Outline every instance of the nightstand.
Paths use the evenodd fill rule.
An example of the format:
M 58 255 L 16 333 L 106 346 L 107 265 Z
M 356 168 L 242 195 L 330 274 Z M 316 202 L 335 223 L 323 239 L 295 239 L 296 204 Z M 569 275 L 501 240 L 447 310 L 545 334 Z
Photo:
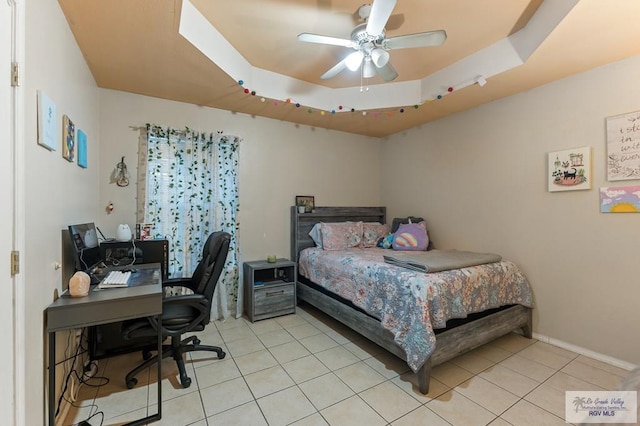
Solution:
M 243 266 L 244 278 L 244 306 L 245 312 L 251 322 L 282 315 L 295 313 L 296 303 L 296 263 L 289 260 L 280 258 L 273 263 L 262 261 L 245 262 Z

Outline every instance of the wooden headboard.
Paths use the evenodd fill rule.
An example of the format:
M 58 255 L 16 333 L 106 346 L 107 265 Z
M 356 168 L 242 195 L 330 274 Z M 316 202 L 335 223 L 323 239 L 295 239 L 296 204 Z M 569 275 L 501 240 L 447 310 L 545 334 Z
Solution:
M 386 223 L 386 207 L 316 207 L 313 213 L 298 213 L 297 208 L 294 206 L 291 207 L 291 260 L 297 262 L 300 251 L 306 248 L 314 246 L 314 242 L 308 234 L 316 223 L 323 222 L 344 222 L 349 221 L 356 222 L 360 221 L 365 222 L 375 222 Z

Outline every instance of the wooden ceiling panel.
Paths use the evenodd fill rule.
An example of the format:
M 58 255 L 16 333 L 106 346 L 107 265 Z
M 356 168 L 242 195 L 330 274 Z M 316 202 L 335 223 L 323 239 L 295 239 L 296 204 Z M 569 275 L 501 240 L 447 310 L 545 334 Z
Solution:
M 640 14 L 640 3 L 636 0 L 616 0 L 615 5 L 599 0 L 581 0 L 524 64 L 489 79 L 485 87 L 471 86 L 419 107 L 394 108 L 334 114 L 283 104 L 275 108 L 271 100 L 260 102 L 259 96 L 246 95 L 236 82 L 178 33 L 182 0 L 106 0 L 100 1 L 58 0 L 98 86 L 314 126 L 379 137 L 388 135 L 595 67 L 640 53 L 640 27 L 636 19 Z M 359 74 L 344 72 L 334 79 L 323 81 L 318 78 L 349 52 L 347 48 L 299 42 L 296 34 L 308 32 L 346 38 L 357 23 L 356 12 L 363 0 L 190 0 L 193 4 L 253 66 L 328 87 L 360 86 Z M 422 79 L 512 34 L 527 24 L 543 0 L 398 0 L 387 29 L 387 37 L 439 29 L 447 30 L 448 38 L 442 46 L 390 51 L 391 61 L 400 74 L 396 82 Z M 379 78 L 370 79 L 371 86 L 382 82 Z

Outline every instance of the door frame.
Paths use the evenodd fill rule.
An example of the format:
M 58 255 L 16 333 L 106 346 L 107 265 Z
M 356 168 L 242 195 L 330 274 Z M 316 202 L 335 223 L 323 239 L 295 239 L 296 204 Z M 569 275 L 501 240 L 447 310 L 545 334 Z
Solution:
M 12 336 L 8 339 L 12 360 L 12 364 L 6 368 L 12 380 L 3 380 L 11 390 L 12 400 L 8 403 L 11 407 L 8 414 L 11 424 L 24 425 L 26 420 L 26 363 L 25 340 L 26 333 L 25 302 L 25 281 L 24 277 L 25 263 L 25 177 L 24 160 L 25 154 L 24 131 L 25 127 L 24 108 L 24 91 L 23 87 L 25 55 L 25 1 L 6 0 L 0 7 L 9 8 L 9 14 L 2 13 L 3 26 L 8 24 L 11 28 L 9 38 L 2 41 L 3 44 L 9 42 L 11 46 L 3 46 L 2 52 L 3 56 L 10 52 L 9 62 L 18 64 L 18 86 L 12 86 L 10 78 L 0 83 L 9 86 L 9 97 L 2 99 L 3 107 L 8 107 L 9 114 L 7 130 L 2 130 L 2 136 L 9 140 L 9 181 L 4 183 L 8 186 L 9 201 L 8 218 L 2 221 L 2 234 L 10 237 L 10 250 L 20 253 L 19 273 L 13 274 L 8 271 L 0 272 L 5 276 L 9 276 L 9 286 L 2 291 L 0 297 L 8 301 L 0 306 L 11 311 L 9 315 L 9 323 L 4 329 Z M 10 257 L 10 253 L 1 253 L 6 259 Z M 3 64 L 8 59 L 3 57 Z M 3 251 L 9 244 L 3 246 Z

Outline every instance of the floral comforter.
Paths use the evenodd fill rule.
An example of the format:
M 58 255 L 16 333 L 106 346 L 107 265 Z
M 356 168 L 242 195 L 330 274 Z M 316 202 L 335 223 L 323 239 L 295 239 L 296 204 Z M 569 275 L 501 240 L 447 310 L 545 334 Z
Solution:
M 408 366 L 415 372 L 422 366 L 437 346 L 433 329 L 444 328 L 448 319 L 464 318 L 469 314 L 516 303 L 532 308 L 532 295 L 527 279 L 515 264 L 506 260 L 488 264 L 427 274 L 385 263 L 382 256 L 390 251 L 378 248 L 354 249 L 342 251 L 330 251 L 309 247 L 301 252 L 298 271 L 313 282 L 342 297 L 381 321 L 383 327 L 393 333 L 395 342 L 406 352 Z

